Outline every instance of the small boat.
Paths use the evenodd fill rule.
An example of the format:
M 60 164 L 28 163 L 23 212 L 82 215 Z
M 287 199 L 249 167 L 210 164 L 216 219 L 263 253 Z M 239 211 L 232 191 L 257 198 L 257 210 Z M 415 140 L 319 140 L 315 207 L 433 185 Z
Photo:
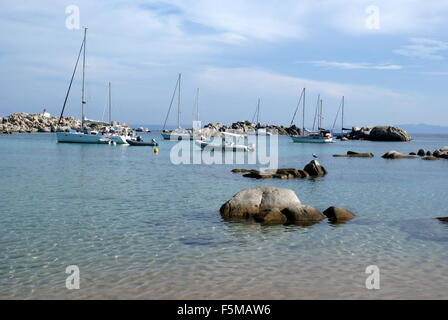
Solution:
M 195 140 L 195 144 L 199 146 L 201 150 L 205 150 L 210 151 L 210 150 L 219 151 L 233 151 L 231 152 L 241 151 L 248 152 L 255 151 L 255 147 L 251 144 L 247 145 L 235 143 L 234 141 L 228 141 L 227 138 L 245 138 L 245 136 L 243 135 L 236 134 L 224 132 L 223 133 L 225 137 L 220 143 L 212 142 L 214 141 Z
M 126 141 L 129 145 L 134 146 L 158 146 L 159 144 L 155 141 L 147 142 L 138 137 L 137 138 L 131 139 L 127 139 Z

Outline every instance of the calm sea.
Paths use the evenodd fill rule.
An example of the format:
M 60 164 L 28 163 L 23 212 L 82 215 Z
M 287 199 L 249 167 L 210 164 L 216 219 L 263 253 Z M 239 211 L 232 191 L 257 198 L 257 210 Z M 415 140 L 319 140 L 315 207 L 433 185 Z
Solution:
M 432 150 L 448 145 L 448 136 L 415 135 L 410 143 L 386 143 L 361 141 L 339 142 L 329 145 L 313 145 L 293 144 L 288 137 L 279 137 L 280 166 L 302 168 L 316 153 L 329 174 L 318 179 L 276 180 L 251 180 L 229 171 L 242 165 L 173 165 L 168 152 L 175 142 L 161 141 L 159 154 L 153 154 L 152 148 L 100 145 L 57 144 L 54 134 L 0 135 L 0 299 L 53 299 L 111 298 L 182 299 L 250 299 L 353 298 L 378 299 L 448 298 L 448 225 L 432 218 L 448 215 L 448 161 L 425 161 L 418 159 L 386 160 L 379 157 L 390 149 L 406 153 L 422 148 Z M 219 215 L 219 207 L 234 194 L 242 189 L 255 186 L 273 186 L 294 189 L 302 202 L 323 210 L 332 205 L 348 208 L 360 217 L 348 223 L 336 226 L 324 221 L 311 227 L 289 226 L 264 226 L 257 224 L 224 222 Z M 366 290 L 366 268 L 369 264 L 380 267 L 380 290 Z M 76 264 L 80 270 L 80 290 L 67 290 L 65 268 Z M 333 158 L 332 154 L 349 151 L 374 152 L 375 158 Z

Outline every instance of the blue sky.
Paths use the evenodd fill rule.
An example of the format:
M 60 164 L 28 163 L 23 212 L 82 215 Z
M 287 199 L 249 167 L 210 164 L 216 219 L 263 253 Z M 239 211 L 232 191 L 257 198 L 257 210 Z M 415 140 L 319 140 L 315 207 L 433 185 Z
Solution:
M 252 118 L 259 96 L 261 100 L 261 122 L 289 124 L 302 86 L 307 88 L 307 123 L 311 124 L 318 93 L 322 95 L 326 127 L 332 124 L 342 95 L 346 96 L 346 124 L 351 125 L 367 125 L 413 123 L 448 125 L 447 91 L 448 69 L 448 40 L 446 34 L 448 23 L 448 2 L 444 0 L 421 1 L 409 0 L 325 0 L 315 1 L 219 0 L 100 1 L 0 0 L 0 97 L 0 116 L 16 112 L 40 112 L 44 106 L 54 115 L 60 112 L 76 56 L 82 40 L 82 30 L 66 29 L 66 6 L 77 5 L 80 11 L 80 25 L 89 27 L 87 47 L 87 116 L 101 120 L 107 100 L 107 83 L 111 80 L 113 89 L 113 119 L 130 123 L 162 124 L 178 74 L 183 73 L 182 94 L 182 123 L 188 123 L 192 120 L 195 89 L 200 88 L 200 117 L 203 122 L 232 122 Z M 78 73 L 67 107 L 67 114 L 80 117 L 80 77 Z M 372 18 L 372 4 L 378 14 L 376 29 L 368 28 L 365 21 Z M 174 113 L 168 122 L 175 124 Z

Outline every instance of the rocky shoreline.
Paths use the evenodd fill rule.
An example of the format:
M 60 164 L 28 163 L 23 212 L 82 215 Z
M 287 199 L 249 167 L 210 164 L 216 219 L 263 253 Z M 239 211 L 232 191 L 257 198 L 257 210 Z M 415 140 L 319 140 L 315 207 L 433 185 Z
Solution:
M 81 121 L 73 117 L 63 117 L 59 126 L 59 117 L 51 116 L 47 113 L 30 114 L 26 113 L 13 113 L 15 114 L 0 118 L 0 134 L 28 133 L 47 132 L 66 132 L 72 129 L 77 130 L 81 129 Z M 260 129 L 265 130 L 267 134 L 286 135 L 300 135 L 302 130 L 294 125 L 287 127 L 280 125 L 269 125 L 252 123 L 248 121 L 238 121 L 230 125 L 226 125 L 219 123 L 210 123 L 204 126 L 201 130 L 201 135 L 208 137 L 221 137 L 224 131 L 237 134 L 245 134 L 253 132 Z M 350 140 L 389 141 L 411 141 L 412 137 L 402 129 L 390 126 L 376 126 L 374 127 L 353 127 L 351 132 L 339 138 L 345 141 Z M 85 122 L 84 127 L 87 130 L 97 130 L 109 126 L 107 123 L 95 122 Z
M 62 118 L 59 125 L 59 117 L 50 116 L 48 113 L 31 114 L 25 113 L 15 113 L 6 117 L 0 117 L 0 134 L 31 133 L 67 132 L 71 130 L 81 130 L 81 120 L 68 116 Z M 92 131 L 93 130 L 100 130 L 111 125 L 106 123 L 90 121 L 85 121 L 84 125 L 84 129 Z M 116 125 L 118 123 L 112 123 L 112 125 Z

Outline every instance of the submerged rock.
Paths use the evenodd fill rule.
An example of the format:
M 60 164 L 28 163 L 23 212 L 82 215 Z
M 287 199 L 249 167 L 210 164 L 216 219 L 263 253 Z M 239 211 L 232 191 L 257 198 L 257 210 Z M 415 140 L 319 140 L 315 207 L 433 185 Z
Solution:
M 443 158 L 440 158 L 432 156 L 426 156 L 421 158 L 423 159 L 421 160 L 440 160 Z
M 350 211 L 346 209 L 332 206 L 332 207 L 327 208 L 323 213 L 329 220 L 330 222 L 335 223 L 341 223 L 346 222 L 356 217 L 356 215 Z
M 374 157 L 374 154 L 372 153 L 361 153 L 350 151 L 348 151 L 346 155 L 333 155 L 333 157 L 354 157 L 369 158 Z
M 405 158 L 410 159 L 415 158 L 415 156 L 409 155 L 403 155 L 403 154 L 398 152 L 394 150 L 388 152 L 383 155 L 382 154 L 382 158 L 387 159 L 401 159 Z

